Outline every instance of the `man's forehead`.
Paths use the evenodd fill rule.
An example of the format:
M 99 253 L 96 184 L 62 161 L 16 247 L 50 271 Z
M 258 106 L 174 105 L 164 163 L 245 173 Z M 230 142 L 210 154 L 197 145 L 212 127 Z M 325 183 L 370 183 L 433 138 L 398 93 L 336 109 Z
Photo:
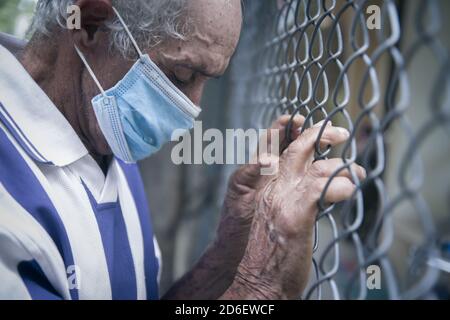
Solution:
M 188 35 L 188 38 L 194 38 L 193 40 L 201 41 L 207 46 L 216 46 L 223 47 L 227 54 L 231 55 L 235 48 L 238 41 L 242 23 L 241 0 L 196 0 L 189 2 L 188 10 L 188 14 L 192 27 L 192 34 Z
M 228 62 L 229 57 L 225 56 L 222 52 L 214 52 L 210 50 L 209 51 L 203 48 L 197 48 L 197 50 L 192 50 L 191 51 L 189 47 L 184 49 L 181 53 L 172 54 L 165 52 L 161 52 L 160 55 L 167 61 L 171 61 L 180 66 L 186 67 L 198 73 L 210 78 L 215 78 L 220 77 L 224 73 L 229 61 Z
M 171 39 L 163 43 L 159 48 L 157 55 L 164 61 L 179 66 L 183 66 L 208 77 L 217 77 L 223 74 L 228 64 L 230 59 L 236 48 L 240 33 L 242 21 L 241 12 L 241 4 L 240 0 L 190 0 L 188 6 L 188 11 L 186 15 L 189 27 L 184 40 L 176 39 Z

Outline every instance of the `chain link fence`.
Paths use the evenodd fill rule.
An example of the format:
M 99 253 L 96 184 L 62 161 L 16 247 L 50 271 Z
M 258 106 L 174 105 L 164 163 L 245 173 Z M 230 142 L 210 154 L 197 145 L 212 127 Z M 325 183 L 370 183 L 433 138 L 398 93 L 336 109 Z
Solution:
M 444 1 L 424 0 L 420 1 L 284 0 L 256 1 L 244 1 L 245 22 L 240 44 L 231 69 L 232 96 L 230 103 L 242 127 L 266 127 L 281 114 L 300 115 L 307 117 L 303 131 L 319 121 L 345 127 L 352 133 L 344 147 L 322 149 L 317 141 L 315 159 L 339 157 L 345 162 L 330 180 L 343 170 L 349 170 L 356 183 L 357 188 L 351 200 L 328 206 L 320 199 L 316 226 L 312 276 L 302 299 L 356 299 L 379 298 L 389 299 L 448 298 L 450 259 L 449 255 L 450 209 L 450 72 L 448 35 L 444 34 L 450 14 L 450 6 Z M 373 290 L 368 284 L 369 270 L 377 270 L 379 266 L 382 290 Z M 350 166 L 354 162 L 366 167 L 369 176 L 360 182 Z

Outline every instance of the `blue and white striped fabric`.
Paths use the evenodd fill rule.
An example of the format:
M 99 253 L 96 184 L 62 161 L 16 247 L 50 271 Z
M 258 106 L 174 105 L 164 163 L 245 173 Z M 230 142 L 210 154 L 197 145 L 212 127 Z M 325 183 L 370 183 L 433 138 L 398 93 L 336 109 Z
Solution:
M 126 164 L 116 159 L 112 161 L 106 176 L 90 155 L 68 122 L 10 52 L 0 45 L 0 299 L 158 299 L 159 252 L 153 233 L 142 183 L 137 166 Z

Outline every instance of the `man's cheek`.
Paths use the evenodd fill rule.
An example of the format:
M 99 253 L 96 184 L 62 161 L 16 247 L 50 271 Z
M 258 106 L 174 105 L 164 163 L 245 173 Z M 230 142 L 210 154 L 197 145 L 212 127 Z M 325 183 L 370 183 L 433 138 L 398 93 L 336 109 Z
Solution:
M 90 130 L 89 134 L 91 142 L 96 153 L 104 156 L 113 154 L 106 139 L 102 131 L 101 130 L 94 112 L 92 108 L 90 113 L 89 111 L 88 118 L 89 126 Z

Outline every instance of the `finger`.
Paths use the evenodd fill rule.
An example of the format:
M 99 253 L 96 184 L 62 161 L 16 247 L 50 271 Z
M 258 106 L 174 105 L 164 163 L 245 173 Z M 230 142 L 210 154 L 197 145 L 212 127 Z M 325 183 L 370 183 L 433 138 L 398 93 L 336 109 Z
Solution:
M 315 148 L 315 144 L 319 136 L 319 134 L 322 128 L 318 126 L 315 126 L 304 131 L 295 141 L 291 143 L 286 151 L 282 155 L 280 161 L 281 169 L 290 171 L 291 172 L 305 172 L 310 166 L 313 161 L 314 152 Z M 347 140 L 350 134 L 345 128 L 330 126 L 326 126 L 320 139 L 321 143 L 325 145 L 334 146 L 342 143 Z
M 279 117 L 274 121 L 273 122 L 270 128 L 271 129 L 280 129 L 286 126 L 288 123 L 291 117 L 290 115 L 282 115 Z
M 245 187 L 253 189 L 256 185 L 260 176 L 259 172 L 260 168 L 259 164 L 258 163 L 254 164 L 247 164 L 243 165 L 236 170 L 231 176 L 229 182 L 230 186 L 233 185 L 239 187 Z
M 319 145 L 321 150 L 326 149 L 330 146 L 330 145 L 327 140 L 322 139 L 319 141 Z M 325 121 L 323 120 L 314 125 L 314 127 L 319 127 L 320 129 L 323 125 Z M 302 127 L 300 127 L 295 136 L 297 137 L 300 136 Z M 327 127 L 332 126 L 332 122 L 330 121 L 328 121 L 326 125 Z
M 230 186 L 235 186 L 241 188 L 257 189 L 266 184 L 278 170 L 278 165 L 279 159 L 277 156 L 265 154 L 259 157 L 258 161 L 254 163 L 245 164 L 235 171 L 231 177 L 229 182 Z
M 298 114 L 293 117 L 290 115 L 283 115 L 281 116 L 273 122 L 271 128 L 274 129 L 281 129 L 286 128 L 290 121 L 292 121 L 292 128 L 297 130 L 303 125 L 305 118 Z
M 326 203 L 337 203 L 351 198 L 355 190 L 355 186 L 348 178 L 344 177 L 337 177 L 332 179 L 327 189 L 325 190 L 326 185 L 329 179 L 321 178 L 319 183 L 322 188 L 322 193 L 325 192 L 324 199 Z
M 262 154 L 266 153 L 274 155 L 280 155 L 283 149 L 283 145 L 285 144 L 286 140 L 286 129 L 292 118 L 291 139 L 297 138 L 299 134 L 299 130 L 303 124 L 305 119 L 303 116 L 299 115 L 294 116 L 293 118 L 289 115 L 281 115 L 278 119 L 274 121 L 269 129 L 261 136 L 259 140 L 258 151 L 253 157 L 257 160 L 258 153 Z M 275 146 L 274 141 L 276 144 Z
M 296 130 L 295 134 L 295 138 L 292 140 L 295 140 L 302 132 L 302 127 L 305 121 L 304 120 L 302 126 L 301 126 Z M 313 125 L 313 127 L 322 127 L 325 121 L 326 120 L 322 120 Z M 330 120 L 328 120 L 326 124 L 326 126 L 332 126 L 332 121 Z
M 336 175 L 336 177 L 345 177 L 353 181 L 353 178 L 350 170 L 356 173 L 359 180 L 364 180 L 366 177 L 366 170 L 362 167 L 356 164 L 351 164 L 348 168 L 342 159 L 338 158 L 332 158 L 334 159 L 321 160 L 314 162 L 309 169 L 311 175 L 320 178 L 326 178 L 332 176 L 336 171 L 340 170 Z
M 286 129 L 291 122 L 290 135 L 290 140 L 294 140 L 298 137 L 299 133 L 299 129 L 303 126 L 305 119 L 302 115 L 296 115 L 293 117 L 290 115 L 283 115 L 278 118 L 272 125 L 271 129 L 278 130 L 279 132 L 279 140 L 280 144 L 286 140 Z

